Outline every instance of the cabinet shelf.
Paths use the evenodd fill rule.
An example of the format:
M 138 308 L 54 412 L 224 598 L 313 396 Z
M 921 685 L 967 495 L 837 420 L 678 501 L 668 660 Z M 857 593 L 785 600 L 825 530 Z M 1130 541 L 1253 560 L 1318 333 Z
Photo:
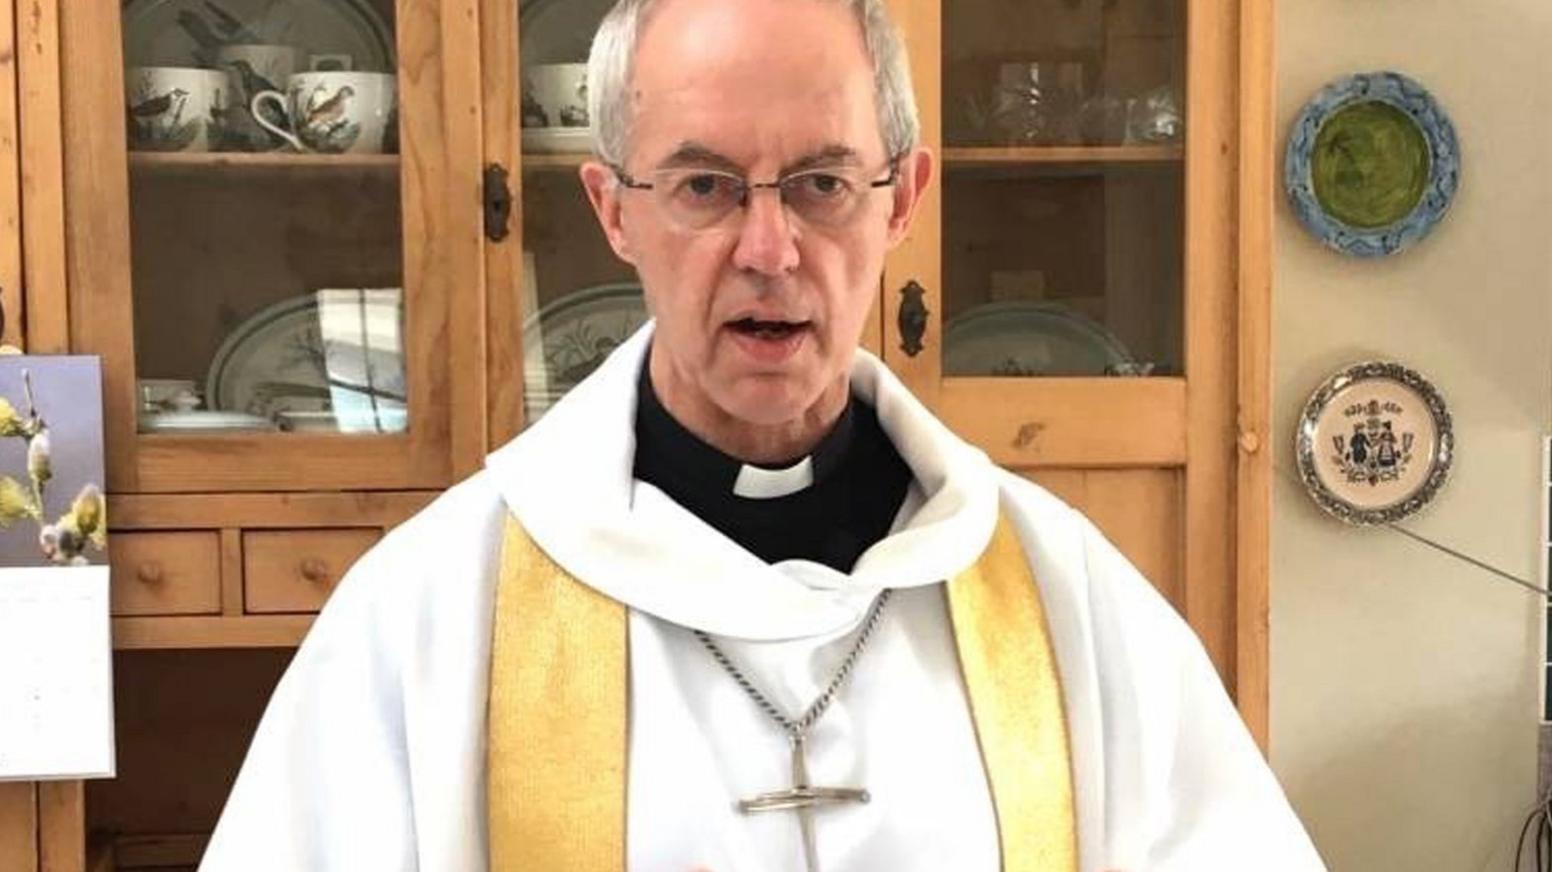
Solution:
M 129 156 L 129 164 L 132 170 L 150 172 L 218 171 L 225 172 L 258 172 L 271 173 L 290 170 L 325 171 L 366 171 L 397 173 L 401 160 L 398 154 L 302 154 L 282 152 L 248 153 L 238 152 L 132 152 Z
M 1005 167 L 1038 164 L 1135 164 L 1180 162 L 1184 157 L 1184 148 L 1179 145 L 1126 145 L 1122 146 L 1086 146 L 972 147 L 949 146 L 944 148 L 943 161 L 948 168 L 974 168 Z
M 524 169 L 561 170 L 579 168 L 583 163 L 595 157 L 590 153 L 579 152 L 575 153 L 533 153 L 525 152 L 522 157 Z

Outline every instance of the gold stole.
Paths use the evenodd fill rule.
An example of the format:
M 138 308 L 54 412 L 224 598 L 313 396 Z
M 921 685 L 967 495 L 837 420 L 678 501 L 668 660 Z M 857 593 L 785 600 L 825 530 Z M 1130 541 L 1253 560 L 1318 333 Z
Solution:
M 547 556 L 509 514 L 506 525 L 494 618 L 487 738 L 489 857 L 491 872 L 514 870 L 568 870 L 614 872 L 625 868 L 628 687 L 626 607 L 574 579 Z M 983 557 L 945 585 L 959 658 L 997 818 L 1004 872 L 1070 872 L 1077 869 L 1077 845 L 1069 751 L 1060 685 L 1039 594 L 1024 552 L 1011 525 L 1002 518 Z

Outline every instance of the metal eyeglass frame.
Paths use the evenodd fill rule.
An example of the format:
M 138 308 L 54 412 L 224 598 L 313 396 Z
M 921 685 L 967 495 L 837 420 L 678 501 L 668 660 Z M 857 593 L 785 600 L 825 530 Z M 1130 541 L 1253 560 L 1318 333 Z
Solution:
M 747 209 L 751 192 L 758 189 L 776 189 L 780 198 L 783 184 L 793 178 L 805 175 L 824 172 L 826 168 L 816 167 L 797 171 L 781 176 L 769 182 L 752 182 L 746 179 L 742 179 L 743 190 L 738 203 L 740 209 Z M 650 183 L 639 181 L 623 168 L 611 162 L 608 166 L 622 186 L 634 190 L 654 190 L 656 186 Z M 867 183 L 867 190 L 893 186 L 899 179 L 899 164 L 904 155 L 897 154 L 889 158 L 888 165 L 889 174 L 886 178 Z M 729 177 L 737 175 L 726 171 L 707 168 L 706 172 Z M 782 197 L 782 204 L 786 206 L 786 200 Z

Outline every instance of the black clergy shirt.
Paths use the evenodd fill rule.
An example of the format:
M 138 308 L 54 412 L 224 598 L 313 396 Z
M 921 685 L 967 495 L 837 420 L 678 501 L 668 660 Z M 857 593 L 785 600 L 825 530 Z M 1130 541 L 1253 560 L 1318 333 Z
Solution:
M 882 428 L 874 408 L 853 395 L 835 425 L 810 454 L 813 482 L 807 487 L 782 496 L 755 498 L 737 495 L 733 489 L 745 464 L 701 440 L 673 418 L 655 395 L 645 364 L 639 380 L 634 477 L 653 485 L 701 519 L 767 563 L 804 558 L 848 573 L 860 555 L 889 532 L 912 475 Z M 783 469 L 803 461 L 800 456 L 785 463 L 760 465 L 767 469 Z

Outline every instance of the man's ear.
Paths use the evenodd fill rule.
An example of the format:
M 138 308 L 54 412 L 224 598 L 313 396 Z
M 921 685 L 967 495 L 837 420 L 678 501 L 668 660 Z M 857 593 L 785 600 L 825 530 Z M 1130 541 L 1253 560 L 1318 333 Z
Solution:
M 934 166 L 933 152 L 924 147 L 916 147 L 900 159 L 896 182 L 894 186 L 893 208 L 887 230 L 887 243 L 892 248 L 899 244 L 907 233 L 923 194 L 932 178 Z
M 622 224 L 620 190 L 616 176 L 606 165 L 595 161 L 590 161 L 583 164 L 579 172 L 582 183 L 602 229 L 611 247 L 619 258 L 628 263 L 635 265 L 634 256 Z

